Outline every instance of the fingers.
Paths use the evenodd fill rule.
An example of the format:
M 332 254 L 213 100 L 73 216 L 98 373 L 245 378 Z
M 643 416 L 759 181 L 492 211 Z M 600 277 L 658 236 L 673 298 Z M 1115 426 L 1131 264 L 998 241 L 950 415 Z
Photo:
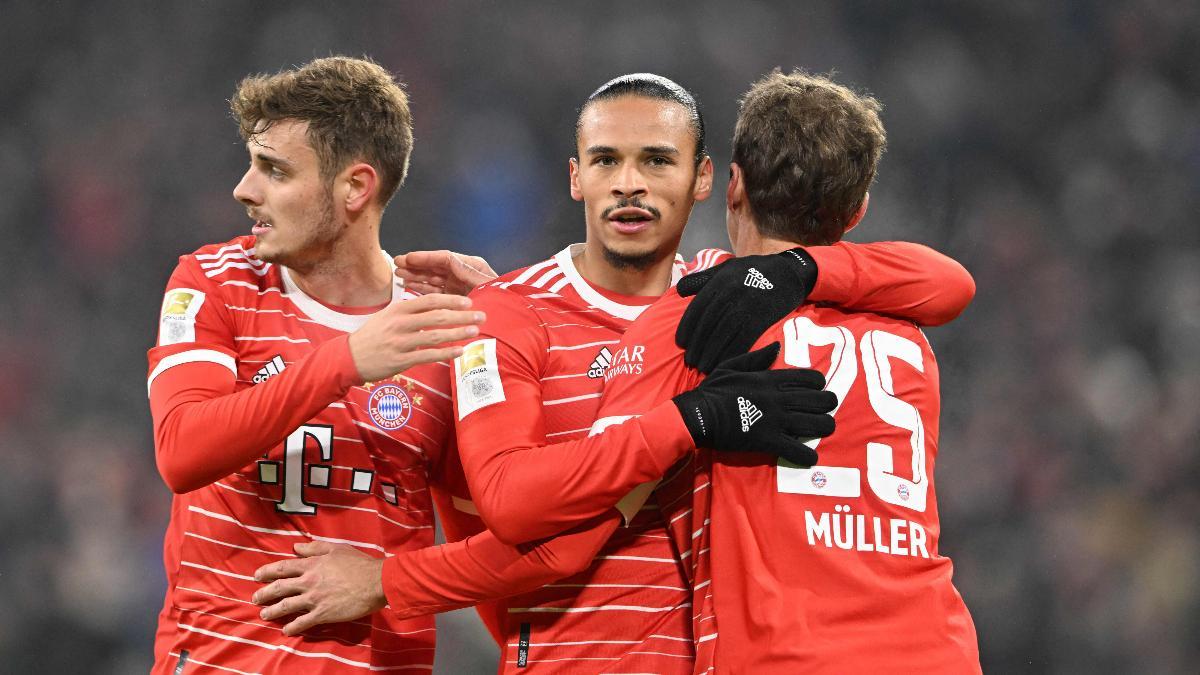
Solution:
M 798 413 L 790 415 L 784 426 L 790 435 L 804 439 L 829 437 L 836 429 L 836 424 L 834 419 L 831 415 L 823 414 Z
M 275 581 L 265 586 L 254 593 L 250 600 L 256 604 L 265 605 L 273 603 L 278 600 L 301 595 L 308 589 L 296 578 L 287 578 Z M 287 613 L 273 615 L 276 616 L 283 616 Z M 274 608 L 283 603 L 277 603 Z M 273 618 L 264 615 L 264 618 Z
M 300 576 L 312 566 L 312 562 L 302 559 L 289 559 L 265 565 L 259 568 L 254 575 L 255 581 L 264 583 L 278 579 L 288 578 Z
M 681 297 L 688 297 L 696 294 L 712 277 L 715 272 L 720 266 L 715 267 L 688 275 L 681 278 L 676 287 L 678 292 Z
M 437 274 L 444 277 L 449 275 L 455 262 L 455 253 L 445 249 L 429 251 L 416 251 L 408 253 L 404 257 L 406 266 L 428 273 Z M 401 264 L 397 256 L 397 265 Z
M 796 465 L 803 467 L 810 467 L 814 465 L 818 462 L 818 455 L 815 451 L 802 443 L 800 439 L 793 439 L 779 450 L 778 456 Z
M 471 288 L 496 278 L 496 274 L 483 258 L 456 254 L 450 269 L 450 274 L 465 288 Z
M 284 634 L 288 636 L 295 636 L 311 628 L 326 622 L 320 619 L 317 611 L 311 611 L 300 615 L 282 628 Z
M 308 557 L 327 554 L 338 548 L 338 546 L 327 542 L 314 541 L 294 544 L 294 552 L 303 557 Z
M 821 414 L 829 413 L 837 407 L 839 398 L 833 392 L 808 390 L 802 393 L 798 392 L 788 397 L 784 405 L 788 411 Z
M 405 288 L 417 295 L 428 295 L 443 292 L 444 286 L 444 282 L 438 281 L 435 278 L 427 282 L 423 281 L 405 281 Z
M 418 314 L 438 310 L 468 310 L 472 305 L 471 300 L 463 296 L 439 293 L 433 293 L 414 299 L 396 303 L 390 306 L 389 310 L 399 314 Z
M 815 390 L 825 389 L 826 384 L 826 377 L 819 371 L 808 368 L 792 368 L 773 371 L 771 375 L 765 376 L 773 379 L 781 391 Z M 781 373 L 777 376 L 773 373 Z
M 734 357 L 721 363 L 718 367 L 724 370 L 747 372 L 764 371 L 772 365 L 778 356 L 781 346 L 779 342 L 774 342 L 762 348 Z M 782 373 L 792 371 L 774 371 Z
M 411 315 L 405 319 L 402 328 L 409 330 L 423 330 L 456 326 L 476 326 L 486 321 L 486 316 L 483 312 L 464 310 L 442 309 L 435 309 Z

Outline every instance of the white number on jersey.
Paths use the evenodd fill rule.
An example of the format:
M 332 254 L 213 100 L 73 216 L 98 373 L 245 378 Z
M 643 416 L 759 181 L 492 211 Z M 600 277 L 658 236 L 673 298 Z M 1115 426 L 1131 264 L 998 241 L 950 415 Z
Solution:
M 925 511 L 929 484 L 925 468 L 926 448 L 922 418 L 915 407 L 895 396 L 891 360 L 898 359 L 924 373 L 921 349 L 915 342 L 882 330 L 871 330 L 864 334 L 859 344 L 870 406 L 882 421 L 909 432 L 913 480 L 894 474 L 895 449 L 884 443 L 867 443 L 867 484 L 875 495 L 885 502 L 920 512 Z M 785 324 L 784 361 L 791 366 L 811 368 L 810 348 L 816 346 L 832 346 L 830 365 L 826 374 L 827 388 L 838 396 L 839 404 L 832 414 L 836 415 L 858 374 L 859 359 L 851 331 L 841 326 L 820 326 L 806 317 L 798 317 Z M 780 459 L 777 474 L 777 488 L 780 492 L 817 495 L 841 498 L 861 497 L 862 482 L 859 468 L 819 465 L 805 469 Z M 806 444 L 816 449 L 821 439 L 813 439 Z

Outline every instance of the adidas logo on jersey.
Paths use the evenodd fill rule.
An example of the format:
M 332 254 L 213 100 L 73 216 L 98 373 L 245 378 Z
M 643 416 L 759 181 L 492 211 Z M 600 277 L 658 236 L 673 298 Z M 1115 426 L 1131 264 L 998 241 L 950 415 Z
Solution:
M 748 271 L 744 281 L 745 286 L 762 290 L 768 290 L 773 289 L 773 284 L 759 271 L 755 268 L 751 267 Z
M 602 347 L 590 366 L 587 372 L 587 376 L 593 379 L 602 377 L 612 360 L 612 355 L 610 351 L 607 347 Z
M 762 418 L 763 414 L 754 404 L 743 397 L 738 396 L 738 405 L 741 422 L 741 431 L 748 432 L 751 426 L 760 419 Z
M 273 376 L 278 374 L 284 370 L 286 366 L 281 356 L 275 355 L 273 358 L 257 371 L 252 380 L 253 384 L 258 384 L 264 382 Z

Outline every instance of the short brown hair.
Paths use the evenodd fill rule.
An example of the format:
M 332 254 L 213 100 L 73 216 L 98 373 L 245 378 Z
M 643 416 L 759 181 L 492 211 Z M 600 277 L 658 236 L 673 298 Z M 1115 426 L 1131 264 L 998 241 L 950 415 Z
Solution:
M 858 94 L 824 76 L 812 75 L 798 69 L 787 75 L 777 69 L 754 83 L 741 100 L 733 139 L 732 160 L 741 167 L 747 198 L 761 235 L 809 245 L 829 244 L 840 240 L 848 223 L 861 205 L 886 145 L 885 131 L 879 117 L 880 103 L 868 95 Z
M 230 104 L 242 136 L 246 140 L 281 120 L 294 120 L 308 123 L 307 136 L 319 159 L 321 176 L 328 181 L 353 161 L 366 161 L 380 173 L 380 203 L 386 205 L 406 177 L 413 140 L 411 115 L 406 92 L 387 70 L 367 59 L 334 56 L 315 60 L 297 69 L 285 70 L 273 75 L 252 75 L 240 82 Z

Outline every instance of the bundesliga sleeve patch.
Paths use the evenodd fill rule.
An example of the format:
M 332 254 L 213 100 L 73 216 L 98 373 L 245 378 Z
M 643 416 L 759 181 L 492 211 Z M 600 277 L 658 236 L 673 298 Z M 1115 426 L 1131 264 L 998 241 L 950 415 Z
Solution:
M 471 413 L 479 409 L 505 400 L 505 396 L 496 353 L 496 341 L 493 337 L 469 343 L 465 346 L 463 354 L 454 360 L 458 412 L 458 419 L 461 420 Z
M 205 293 L 197 290 L 185 288 L 175 288 L 166 292 L 163 302 L 160 317 L 159 346 L 169 345 L 195 341 L 195 323 L 196 317 L 205 299 Z

